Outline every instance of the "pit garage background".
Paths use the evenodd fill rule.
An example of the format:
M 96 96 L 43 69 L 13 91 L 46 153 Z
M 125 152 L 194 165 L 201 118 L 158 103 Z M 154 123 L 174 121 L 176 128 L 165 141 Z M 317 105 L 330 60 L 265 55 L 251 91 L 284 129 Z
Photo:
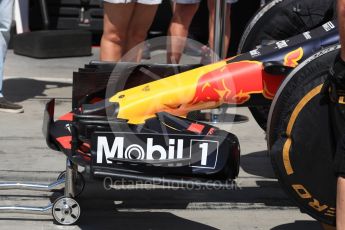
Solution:
M 102 23 L 103 17 L 102 0 L 49 0 L 47 3 L 51 29 L 83 29 L 91 31 L 93 35 L 93 44 L 98 46 L 102 32 Z M 238 2 L 232 5 L 232 38 L 228 56 L 232 56 L 235 55 L 241 36 L 247 23 L 254 14 L 260 7 L 260 0 L 239 0 Z M 165 36 L 172 15 L 171 10 L 171 4 L 170 0 L 163 0 L 163 2 L 159 7 L 156 17 L 148 35 L 150 38 L 158 36 Z M 207 1 L 202 1 L 198 12 L 193 20 L 190 32 L 190 37 L 203 43 L 207 44 L 207 30 L 208 18 Z M 38 0 L 30 0 L 30 29 L 33 31 L 43 29 L 42 19 L 40 5 Z

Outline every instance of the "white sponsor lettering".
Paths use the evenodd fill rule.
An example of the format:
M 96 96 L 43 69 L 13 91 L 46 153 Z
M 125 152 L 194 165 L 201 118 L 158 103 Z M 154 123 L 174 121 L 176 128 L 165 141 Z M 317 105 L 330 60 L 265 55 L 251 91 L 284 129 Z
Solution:
M 155 152 L 159 152 L 160 156 L 158 159 L 158 160 L 165 159 L 166 159 L 167 155 L 166 151 L 165 150 L 162 146 L 158 145 L 153 145 L 153 140 L 152 138 L 148 138 L 147 141 L 147 155 L 146 159 L 149 160 L 155 160 L 155 158 L 154 159 L 153 155 Z M 169 155 L 173 155 L 173 153 L 169 153 Z M 157 161 L 157 157 L 156 159 Z
M 288 47 L 288 45 L 286 41 L 284 40 L 277 42 L 276 44 L 279 49 L 281 49 L 287 47 Z
M 111 149 L 109 149 L 109 146 L 108 141 L 106 137 L 99 136 L 98 138 L 97 145 L 97 163 L 102 163 L 103 161 L 103 152 L 104 154 L 106 159 L 110 158 L 114 158 L 116 153 L 118 158 L 123 158 L 123 152 L 124 138 L 122 137 L 116 137 L 114 141 Z M 111 161 L 107 160 L 107 163 L 109 164 L 113 163 Z
M 155 160 L 178 159 L 183 159 L 183 147 L 184 143 L 183 139 L 169 139 L 169 144 L 167 151 L 163 146 L 153 143 L 154 139 L 152 138 L 147 138 L 146 147 L 146 152 L 143 147 L 137 144 L 132 144 L 125 148 L 124 145 L 124 137 L 117 137 L 115 138 L 111 148 L 110 147 L 107 137 L 103 136 L 99 136 L 97 140 L 97 164 L 103 164 L 103 155 L 107 160 L 105 161 L 109 164 L 113 163 L 107 159 L 110 158 L 126 159 L 145 160 Z M 177 150 L 175 153 L 175 148 Z
M 303 34 L 306 39 L 309 40 L 312 38 L 310 34 L 310 31 L 306 31 L 308 32 L 304 32 Z
M 257 49 L 250 51 L 250 54 L 253 58 L 256 57 L 260 56 L 261 54 L 258 49 Z
M 328 22 L 324 24 L 323 27 L 326 32 L 327 32 L 335 28 L 335 26 L 332 22 Z
M 125 158 L 129 159 L 142 160 L 144 159 L 145 153 L 144 149 L 140 146 L 135 144 L 128 146 L 125 151 Z M 123 157 L 119 157 L 117 158 L 121 158 Z

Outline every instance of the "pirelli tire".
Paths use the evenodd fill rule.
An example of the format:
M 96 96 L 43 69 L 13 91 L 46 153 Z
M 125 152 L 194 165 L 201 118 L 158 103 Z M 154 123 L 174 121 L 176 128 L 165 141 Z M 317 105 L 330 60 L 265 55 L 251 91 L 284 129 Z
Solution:
M 317 27 L 334 18 L 334 0 L 306 0 L 302 1 L 298 0 L 272 0 L 259 10 L 249 23 L 246 28 L 242 36 L 238 50 L 238 53 L 243 53 L 255 49 L 256 47 L 264 42 L 286 39 Z M 269 105 L 263 106 L 249 107 L 250 111 L 257 122 L 262 129 L 266 131 L 267 125 L 267 120 L 269 109 Z
M 317 220 L 327 224 L 335 225 L 336 179 L 333 166 L 333 156 L 335 147 L 330 114 L 328 96 L 321 90 L 329 69 L 340 46 L 333 46 L 324 49 L 311 57 L 294 69 L 281 85 L 272 103 L 269 115 L 268 130 L 268 148 L 271 158 L 273 167 L 277 177 L 283 188 L 286 192 L 296 203 L 301 210 Z

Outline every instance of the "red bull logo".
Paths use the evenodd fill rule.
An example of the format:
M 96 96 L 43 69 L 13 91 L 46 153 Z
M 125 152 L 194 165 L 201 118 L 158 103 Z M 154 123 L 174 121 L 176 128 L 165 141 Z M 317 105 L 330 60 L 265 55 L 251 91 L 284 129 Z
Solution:
M 202 76 L 200 78 L 198 82 L 196 92 L 191 104 L 210 102 L 234 104 L 242 104 L 249 100 L 251 94 L 263 92 L 262 73 L 262 63 L 255 61 L 242 61 L 240 62 L 230 63 L 224 67 L 213 71 Z
M 302 48 L 301 47 L 297 49 L 288 53 L 285 57 L 284 60 L 284 65 L 287 66 L 295 68 L 299 63 L 298 62 L 302 59 L 304 52 Z
M 227 78 L 229 78 L 231 74 L 225 67 L 219 70 L 213 71 L 202 76 L 198 81 L 196 93 L 192 101 L 192 104 L 196 104 L 199 102 L 207 102 L 211 101 L 214 102 L 218 102 L 224 99 L 228 98 L 231 92 L 231 84 L 227 84 L 229 83 Z

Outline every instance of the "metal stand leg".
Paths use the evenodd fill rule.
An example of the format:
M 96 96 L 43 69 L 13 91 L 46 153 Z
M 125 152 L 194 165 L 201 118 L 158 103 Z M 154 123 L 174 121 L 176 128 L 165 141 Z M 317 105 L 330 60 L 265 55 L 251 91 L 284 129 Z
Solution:
M 55 220 L 58 224 L 67 225 L 75 224 L 80 216 L 80 207 L 77 201 L 73 199 L 76 195 L 77 190 L 76 187 L 78 176 L 78 166 L 68 159 L 66 161 L 66 170 L 65 177 L 60 177 L 54 182 L 50 184 L 40 184 L 20 182 L 0 182 L 0 190 L 9 190 L 16 189 L 25 190 L 46 191 L 50 191 L 59 190 L 65 188 L 65 192 L 64 196 L 57 199 L 54 204 L 50 204 L 44 207 L 24 206 L 0 206 L 0 213 L 11 213 L 34 214 L 47 215 L 52 214 Z M 84 185 L 82 180 L 81 190 L 79 193 L 81 192 Z M 81 175 L 79 179 L 83 180 Z
M 12 182 L 1 182 L 0 185 L 0 190 L 13 190 L 17 189 L 24 190 L 47 191 L 59 190 L 64 188 L 65 186 L 65 179 L 60 179 L 50 184 L 36 184 L 32 183 Z M 51 214 L 52 204 L 48 204 L 50 205 L 44 207 L 22 206 L 16 206 L 18 205 L 10 206 L 0 206 L 0 213 L 15 213 L 32 214 L 45 215 L 49 215 Z
M 231 114 L 227 113 L 227 107 L 219 107 L 219 108 L 197 112 L 195 112 L 191 114 L 189 114 L 188 118 L 190 119 L 199 121 L 204 122 L 216 124 L 221 123 L 241 123 L 246 122 L 250 119 L 249 118 L 243 115 L 235 114 Z
M 58 198 L 54 203 L 52 209 L 52 214 L 54 219 L 58 224 L 65 225 L 70 225 L 75 224 L 78 220 L 80 216 L 81 211 L 80 206 L 77 201 L 73 199 L 76 195 L 76 186 L 77 180 L 78 166 L 71 161 L 67 157 L 66 164 L 66 177 L 65 192 L 65 196 Z
M 0 182 L 0 190 L 12 190 L 16 189 L 25 190 L 46 191 L 50 191 L 63 189 L 65 186 L 65 179 L 60 179 L 50 184 L 37 184 L 33 183 L 17 182 Z
M 0 190 L 25 190 L 46 191 L 51 191 L 63 189 L 65 186 L 65 180 L 66 179 L 62 178 L 50 184 L 38 184 L 34 183 L 16 182 L 1 182 L 0 185 Z M 53 204 L 50 204 L 44 207 L 24 206 L 16 206 L 18 205 L 10 206 L 0 206 L 0 212 L 3 213 L 16 213 L 31 214 L 46 215 L 50 215 L 51 213 L 52 208 Z
M 0 213 L 11 213 L 28 214 L 45 215 L 49 215 L 51 214 L 52 206 L 54 205 L 50 204 L 48 206 L 44 207 L 39 207 L 21 206 L 0 206 Z
M 72 198 L 74 198 L 76 194 L 76 188 L 75 188 L 77 176 L 78 168 L 78 166 L 72 162 L 72 161 L 67 158 L 66 163 L 66 178 L 65 193 L 65 197 Z
M 214 24 L 214 45 L 213 43 L 214 51 L 213 60 L 211 61 L 216 62 L 220 60 L 218 59 L 224 59 L 226 55 L 224 51 L 225 41 L 224 43 L 225 31 L 226 25 L 225 24 L 227 4 L 226 0 L 220 0 L 214 2 L 215 6 L 215 12 L 214 19 L 215 17 Z

